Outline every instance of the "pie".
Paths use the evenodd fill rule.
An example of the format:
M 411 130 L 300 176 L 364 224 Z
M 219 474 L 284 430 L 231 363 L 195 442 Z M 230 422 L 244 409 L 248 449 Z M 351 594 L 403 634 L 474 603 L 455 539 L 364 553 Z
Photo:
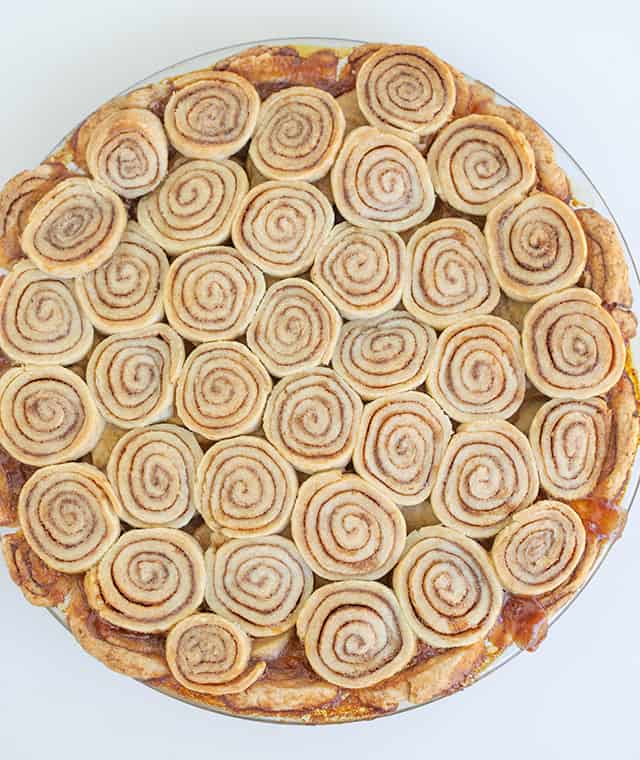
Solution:
M 472 682 L 511 644 L 533 651 L 545 637 L 549 620 L 582 588 L 605 548 L 623 532 L 623 505 L 640 429 L 635 375 L 629 345 L 636 332 L 627 264 L 612 222 L 578 202 L 545 134 L 525 113 L 497 102 L 492 90 L 467 78 L 422 46 L 367 44 L 348 50 L 258 46 L 200 70 L 142 87 L 99 107 L 45 163 L 10 180 L 0 194 L 0 429 L 0 525 L 8 572 L 30 603 L 56 608 L 81 646 L 112 669 L 173 695 L 232 714 L 322 723 L 373 717 L 454 692 Z

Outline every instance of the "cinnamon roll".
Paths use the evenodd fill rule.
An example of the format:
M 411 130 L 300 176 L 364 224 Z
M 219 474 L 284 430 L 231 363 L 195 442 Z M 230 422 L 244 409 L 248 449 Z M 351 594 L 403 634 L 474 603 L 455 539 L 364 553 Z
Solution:
M 91 175 L 122 197 L 130 199 L 137 198 L 154 190 L 164 178 L 167 172 L 168 158 L 168 148 L 167 139 L 160 119 L 150 111 L 142 108 L 127 108 L 114 111 L 99 122 L 91 134 L 86 151 L 87 166 Z
M 216 550 L 209 549 L 206 554 L 207 576 L 206 602 L 213 611 L 233 621 L 252 636 L 261 637 L 275 635 L 294 627 L 301 606 L 313 590 L 313 576 L 292 541 L 281 536 L 265 536 L 261 537 L 229 540 Z
M 136 428 L 167 419 L 172 414 L 174 385 L 181 373 L 185 355 L 184 345 L 181 338 L 167 325 L 157 324 L 146 328 L 110 336 L 98 344 L 90 358 L 86 372 L 87 382 L 100 412 L 107 421 L 120 428 Z
M 211 159 L 215 160 L 226 159 L 241 149 L 251 136 L 256 126 L 260 104 L 260 98 L 254 86 L 246 79 L 230 71 L 199 71 L 179 77 L 174 81 L 175 89 L 166 106 L 164 113 L 164 124 L 171 144 L 182 154 L 191 158 Z
M 190 354 L 180 375 L 176 389 L 176 408 L 178 416 L 186 427 L 210 440 L 214 441 L 254 431 L 259 425 L 265 404 L 272 387 L 272 381 L 263 365 L 244 345 L 230 340 L 200 345 Z
M 4 373 L 0 379 L 0 444 L 18 461 L 37 466 L 61 463 L 80 458 L 92 450 L 102 434 L 104 422 L 85 383 L 71 370 L 55 366 L 13 368 Z
M 491 552 L 492 559 L 499 578 L 504 588 L 513 593 L 525 596 L 535 596 L 547 593 L 558 587 L 570 577 L 581 559 L 585 548 L 585 529 L 579 515 L 563 502 L 549 500 L 538 502 L 526 509 L 515 513 L 508 524 L 495 538 Z
M 247 328 L 265 291 L 265 279 L 259 269 L 239 256 L 233 248 L 219 246 L 194 250 L 180 256 L 173 261 L 164 285 L 164 306 L 167 318 L 171 326 L 186 339 L 195 343 L 218 340 L 228 340 L 239 337 Z
M 331 184 L 336 206 L 341 214 L 348 222 L 361 227 L 400 231 L 409 229 L 419 224 L 427 218 L 433 209 L 435 201 L 434 191 L 425 159 L 415 147 L 405 140 L 392 134 L 383 133 L 372 127 L 360 127 L 349 133 L 331 171 Z
M 359 107 L 369 123 L 382 130 L 394 132 L 413 141 L 437 131 L 446 124 L 452 115 L 456 98 L 456 87 L 449 66 L 424 47 L 385 45 L 366 60 L 358 71 L 356 85 Z
M 162 285 L 168 272 L 168 262 L 165 252 L 145 234 L 136 222 L 130 221 L 112 258 L 100 267 L 75 279 L 75 292 L 84 312 L 95 328 L 107 334 L 147 327 L 161 320 L 164 314 L 162 298 Z
M 301 554 L 316 575 L 329 580 L 343 580 L 353 578 L 372 580 L 380 578 L 391 570 L 403 551 L 406 537 L 406 525 L 400 510 L 389 497 L 357 475 L 345 474 L 336 470 L 315 475 L 306 480 L 300 488 L 291 519 L 291 534 Z
M 246 338 L 248 346 L 262 361 L 273 376 L 281 377 L 322 364 L 328 364 L 335 348 L 341 324 L 340 316 L 333 305 L 316 286 L 300 278 L 290 278 L 277 282 L 269 288 L 247 332 Z
M 250 666 L 251 652 L 251 639 L 239 626 L 221 616 L 209 613 L 200 613 L 192 615 L 178 623 L 168 634 L 166 644 L 166 658 L 171 673 L 178 682 L 191 691 L 212 695 L 222 695 L 243 691 L 257 681 L 266 669 L 266 663 L 262 662 Z
M 433 511 L 441 523 L 474 538 L 485 538 L 495 535 L 506 523 L 513 512 L 531 504 L 538 496 L 539 480 L 533 453 L 527 437 L 511 424 L 500 419 L 488 422 L 478 422 L 461 425 L 449 444 L 440 465 L 431 497 Z
M 342 142 L 345 129 L 345 117 L 333 96 L 322 90 L 312 87 L 293 86 L 270 95 L 263 103 L 254 135 L 249 148 L 249 156 L 258 170 L 268 179 L 317 181 L 328 173 Z
M 430 397 L 420 392 L 408 392 L 377 399 L 365 407 L 353 456 L 353 464 L 357 473 L 383 491 L 396 503 L 402 505 L 417 505 L 429 497 L 438 467 L 452 433 L 452 427 L 448 417 Z
M 171 528 L 144 528 L 125 532 L 102 558 L 98 565 L 85 575 L 84 584 L 88 602 L 101 618 L 114 625 L 142 633 L 156 633 L 169 630 L 178 622 L 197 611 L 203 601 L 206 581 L 204 560 L 201 548 L 195 539 L 183 531 Z
M 32 549 L 48 566 L 65 573 L 81 573 L 96 564 L 120 535 L 120 522 L 116 513 L 116 497 L 106 477 L 92 465 L 74 462 L 44 467 L 37 470 L 26 483 L 20 494 L 18 509 L 20 524 L 26 539 Z
M 207 451 L 198 469 L 199 493 L 198 508 L 208 526 L 228 537 L 260 536 L 281 532 L 288 524 L 298 489 L 298 482 L 294 468 L 269 442 L 254 436 L 241 436 L 217 443 Z
M 349 580 L 326 585 L 317 589 L 306 602 L 298 619 L 297 630 L 310 665 L 321 678 L 342 687 L 356 689 L 371 686 L 393 676 L 409 664 L 416 651 L 416 639 L 393 592 L 378 581 Z
M 21 237 L 21 245 L 24 251 L 39 269 L 66 279 L 72 278 L 93 270 L 103 264 L 113 255 L 124 233 L 127 221 L 127 211 L 122 201 L 113 191 L 96 181 L 81 177 L 76 177 L 62 181 L 40 199 L 32 210 Z
M 490 316 L 480 316 L 473 318 L 466 318 L 447 328 L 440 335 L 431 361 L 427 384 L 430 393 L 450 417 L 459 422 L 470 422 L 475 420 L 491 418 L 505 419 L 511 417 L 521 405 L 525 395 L 525 375 L 518 331 L 510 324 L 501 318 Z
M 283 378 L 275 387 L 267 403 L 263 420 L 263 426 L 266 437 L 297 470 L 306 473 L 313 473 L 345 466 L 351 458 L 363 407 L 361 400 L 353 390 L 331 370 L 326 368 L 319 368 Z
M 435 331 L 430 327 L 423 324 L 406 312 L 392 311 L 379 318 L 353 321 L 345 324 L 341 332 L 333 358 L 333 366 L 337 373 L 366 400 L 386 396 L 390 393 L 414 389 L 425 380 L 436 340 Z
M 406 268 L 404 240 L 396 233 L 380 230 L 369 230 L 355 227 L 346 222 L 335 227 L 327 240 L 318 250 L 311 273 L 311 279 L 337 307 L 344 318 L 352 319 L 377 317 L 396 307 L 401 297 Z
M 437 194 L 453 208 L 471 215 L 484 216 L 501 201 L 516 203 L 524 197 L 536 181 L 535 158 L 531 147 L 525 136 L 499 117 L 473 114 L 453 121 L 440 132 L 429 149 L 428 156 L 429 169 Z
M 179 161 L 156 190 L 138 201 L 137 218 L 144 231 L 171 255 L 177 255 L 198 247 L 221 244 L 228 239 L 232 221 L 249 186 L 246 174 L 239 164 L 231 160 L 212 161 L 202 159 Z
M 76 363 L 90 350 L 93 340 L 93 328 L 79 307 L 67 282 L 42 272 L 29 261 L 20 261 L 15 264 L 0 286 L 0 347 L 9 358 L 21 364 L 53 364 L 66 365 Z
M 407 310 L 420 320 L 439 329 L 445 328 L 462 318 L 488 314 L 497 306 L 500 296 L 500 288 L 489 263 L 485 238 L 476 225 L 464 219 L 449 218 L 440 220 L 419 228 L 412 236 L 407 247 L 410 263 L 406 269 L 404 285 L 403 304 Z
M 534 304 L 525 317 L 522 336 L 525 366 L 529 379 L 538 390 L 549 397 L 581 400 L 607 392 L 615 385 L 623 372 L 626 352 L 624 341 L 617 324 L 601 304 L 600 298 L 592 291 L 581 288 L 572 288 L 545 297 Z
M 243 256 L 266 273 L 276 277 L 287 277 L 302 273 L 310 267 L 318 249 L 330 232 L 334 222 L 334 213 L 330 202 L 321 191 L 309 183 L 292 181 L 266 181 L 256 186 L 245 196 L 234 219 L 231 232 L 234 245 Z
M 535 193 L 516 205 L 509 199 L 494 207 L 487 216 L 485 227 L 489 256 L 501 289 L 511 298 L 522 301 L 536 301 L 541 297 L 576 284 L 583 272 L 587 257 L 587 248 L 585 235 L 576 215 L 568 205 L 553 196 L 540 193 Z
M 598 482 L 609 444 L 610 413 L 606 400 L 597 397 L 583 400 L 550 400 L 541 407 L 533 418 L 529 433 L 531 444 L 536 460 L 542 486 L 550 496 L 568 500 L 583 498 L 593 491 Z
M 446 648 L 467 646 L 485 638 L 497 621 L 502 607 L 503 591 L 488 554 L 477 542 L 447 527 L 436 526 L 423 528 L 410 535 L 407 542 L 407 550 L 395 569 L 393 576 L 393 587 L 400 602 L 400 606 L 417 637 L 430 646 Z
M 107 466 L 107 475 L 117 497 L 115 510 L 123 521 L 135 527 L 184 527 L 196 512 L 196 472 L 203 454 L 194 435 L 179 426 L 171 424 L 159 424 L 140 430 L 129 430 L 113 447 Z

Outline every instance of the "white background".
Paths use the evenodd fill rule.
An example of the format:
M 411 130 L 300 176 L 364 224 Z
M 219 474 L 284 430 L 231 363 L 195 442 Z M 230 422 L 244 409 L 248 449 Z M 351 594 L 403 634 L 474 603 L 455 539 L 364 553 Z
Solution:
M 637 176 L 640 168 L 639 15 L 636 0 L 563 0 L 501 3 L 488 0 L 386 0 L 291 0 L 180 1 L 132 0 L 34 2 L 2 0 L 0 66 L 2 77 L 0 182 L 38 161 L 63 134 L 108 97 L 159 68 L 209 49 L 261 38 L 304 35 L 424 43 L 460 68 L 491 84 L 525 108 L 570 150 L 604 194 L 634 250 L 640 251 L 640 208 Z M 496 758 L 639 758 L 637 685 L 640 680 L 638 579 L 640 575 L 640 508 L 636 507 L 625 535 L 590 586 L 534 656 L 523 654 L 507 667 L 463 693 L 414 712 L 365 724 L 318 728 L 263 725 L 214 715 L 173 701 L 109 671 L 87 655 L 47 613 L 26 603 L 0 563 L 0 757 L 15 760 L 23 758 L 145 758 L 338 758 L 343 757 Z

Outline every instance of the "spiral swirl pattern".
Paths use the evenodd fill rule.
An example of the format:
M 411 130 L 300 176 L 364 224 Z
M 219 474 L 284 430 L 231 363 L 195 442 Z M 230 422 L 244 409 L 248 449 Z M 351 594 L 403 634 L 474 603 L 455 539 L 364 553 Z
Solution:
M 188 523 L 196 512 L 196 472 L 203 454 L 194 435 L 174 424 L 158 424 L 142 430 L 131 430 L 118 440 L 112 450 L 107 467 L 108 478 L 118 498 L 116 511 L 123 521 L 134 527 L 182 527 Z
M 183 531 L 171 528 L 144 528 L 125 532 L 104 556 L 98 566 L 85 575 L 85 590 L 89 604 L 102 618 L 111 624 L 142 633 L 156 633 L 169 630 L 178 622 L 195 612 L 203 602 L 206 580 L 204 560 L 201 548 L 195 539 Z
M 451 116 L 455 105 L 456 91 L 455 83 L 450 68 L 426 48 L 414 46 L 385 46 L 366 59 L 358 72 L 356 83 L 358 105 L 368 122 L 379 129 L 391 131 L 414 140 L 432 134 L 444 126 Z
M 454 120 L 440 132 L 429 149 L 428 164 L 436 192 L 449 205 L 462 212 L 478 216 L 485 216 L 495 206 L 502 201 L 518 202 L 533 186 L 536 178 L 535 161 L 533 151 L 525 136 L 499 117 L 475 114 Z
M 20 494 L 18 512 L 21 528 L 30 547 L 49 567 L 64 573 L 81 573 L 94 566 L 120 535 L 120 524 L 116 511 L 116 498 L 105 476 L 93 466 L 76 462 L 45 467 L 37 470 L 26 483 Z
M 597 484 L 607 452 L 610 422 L 610 413 L 605 399 L 598 397 L 579 401 L 567 400 L 550 400 L 540 408 L 533 419 L 528 433 L 536 460 L 542 486 L 550 496 L 567 500 L 579 499 L 589 495 Z
M 489 262 L 486 243 L 483 235 L 476 225 L 464 219 L 451 218 L 437 221 L 418 229 L 412 236 L 407 247 L 411 263 L 406 272 L 403 302 L 406 309 L 420 320 L 440 330 L 456 322 L 461 318 L 489 314 L 497 306 L 500 296 L 500 289 Z
M 601 305 L 600 298 L 592 291 L 582 288 L 573 288 L 541 298 L 525 315 L 522 337 L 525 365 L 528 377 L 538 390 L 549 397 L 581 400 L 607 392 L 616 384 L 623 372 L 626 352 L 623 338 L 615 321 Z
M 501 318 L 489 316 L 463 319 L 443 331 L 438 340 L 430 367 L 427 383 L 430 393 L 450 417 L 457 421 L 464 422 L 490 418 L 507 419 L 515 413 L 524 399 L 525 379 L 519 334 L 513 326 Z
M 198 470 L 199 490 L 199 510 L 208 526 L 228 537 L 262 536 L 280 532 L 287 526 L 298 490 L 298 482 L 294 468 L 271 444 L 260 438 L 252 436 L 242 436 L 217 443 L 207 451 Z
M 371 318 L 381 316 L 397 305 L 401 297 L 406 268 L 404 240 L 396 233 L 379 230 L 368 230 L 355 227 L 347 223 L 341 223 L 335 227 L 329 238 L 318 251 L 311 273 L 311 279 L 337 307 L 345 319 Z
M 418 638 L 431 646 L 445 648 L 467 646 L 483 639 L 495 624 L 502 608 L 503 592 L 487 553 L 477 542 L 449 528 L 436 526 L 419 529 L 409 537 L 407 551 L 394 571 L 393 586 L 403 611 Z
M 576 284 L 584 269 L 587 258 L 587 245 L 585 235 L 576 215 L 568 205 L 553 196 L 540 193 L 536 193 L 515 205 L 509 199 L 493 208 L 487 216 L 485 231 L 490 259 L 502 290 L 511 298 L 522 301 L 535 301 L 541 297 Z
M 414 389 L 425 380 L 436 340 L 435 331 L 405 312 L 393 311 L 380 318 L 353 321 L 345 324 L 340 334 L 333 359 L 333 366 L 337 373 L 366 400 L 375 399 L 396 392 Z
M 144 234 L 136 222 L 130 221 L 114 254 L 107 263 L 75 280 L 75 294 L 84 312 L 95 328 L 107 334 L 147 327 L 161 320 L 164 313 L 162 299 L 162 285 L 168 272 L 168 262 L 164 251 Z
M 361 400 L 355 392 L 330 369 L 318 368 L 284 378 L 276 385 L 267 403 L 264 415 L 263 426 L 266 437 L 298 471 L 312 473 L 345 466 L 351 458 L 363 407 Z
M 17 461 L 36 466 L 55 464 L 80 458 L 93 449 L 103 432 L 104 422 L 98 411 L 87 386 L 73 371 L 57 366 L 14 368 L 4 373 L 0 379 L 0 443 Z
M 109 422 L 121 428 L 136 428 L 167 419 L 173 412 L 173 387 L 181 372 L 185 355 L 184 345 L 181 338 L 167 325 L 158 324 L 151 327 L 110 336 L 98 344 L 90 358 L 86 372 L 87 382 L 102 416 Z
M 77 362 L 90 350 L 93 340 L 93 330 L 90 323 L 79 308 L 71 289 L 66 282 L 41 272 L 30 262 L 20 261 L 15 264 L 0 286 L 0 347 L 9 358 L 16 362 L 35 365 L 48 364 L 68 365 Z
M 231 539 L 216 550 L 209 549 L 206 554 L 207 572 L 206 600 L 211 609 L 236 623 L 252 636 L 261 637 L 279 634 L 294 626 L 301 606 L 313 590 L 313 576 L 292 541 L 280 535 L 240 539 Z
M 63 180 L 39 200 L 32 210 L 21 238 L 22 249 L 36 265 L 42 271 L 67 279 L 75 277 L 97 268 L 113 255 L 125 230 L 127 219 L 127 212 L 121 199 L 108 188 L 93 180 L 81 177 Z
M 346 580 L 352 578 L 371 580 L 379 579 L 392 569 L 403 551 L 406 537 L 406 525 L 401 511 L 390 498 L 358 476 L 333 471 L 311 476 L 300 488 L 291 519 L 291 534 L 300 552 L 316 575 L 329 580 Z
M 408 392 L 400 394 L 385 396 L 366 405 L 360 426 L 352 464 L 359 475 L 379 488 L 396 503 L 405 506 L 419 504 L 429 497 L 434 483 L 436 472 L 452 433 L 451 423 L 439 406 L 426 394 L 418 392 Z
M 293 86 L 270 95 L 262 105 L 255 133 L 250 145 L 249 156 L 260 173 L 269 179 L 284 180 L 306 180 L 310 182 L 320 179 L 326 175 L 332 165 L 342 142 L 345 130 L 345 117 L 335 99 L 328 93 L 317 88 Z
M 251 655 L 251 640 L 240 627 L 220 616 L 208 613 L 199 613 L 182 620 L 168 634 L 166 644 L 166 658 L 171 673 L 178 682 L 191 691 L 212 695 L 220 695 L 240 692 L 252 685 L 264 672 L 266 664 L 262 662 L 249 667 Z
M 178 162 L 157 190 L 138 201 L 137 218 L 146 233 L 171 255 L 176 255 L 195 248 L 223 243 L 228 239 L 233 218 L 249 186 L 245 171 L 233 160 L 212 161 L 201 159 Z
M 491 552 L 492 559 L 499 578 L 504 588 L 513 593 L 528 596 L 535 596 L 547 593 L 558 587 L 570 577 L 584 553 L 586 539 L 584 526 L 577 513 L 562 502 L 548 500 L 538 502 L 526 509 L 515 513 L 510 522 L 495 538 Z
M 404 668 L 413 657 L 416 649 L 415 637 L 401 610 L 397 599 L 390 589 L 378 582 L 359 580 L 351 580 L 329 584 L 318 588 L 305 603 L 298 620 L 297 630 L 310 665 L 319 676 L 338 686 L 355 689 L 369 687 L 394 675 Z
M 189 356 L 176 388 L 176 409 L 181 420 L 188 428 L 211 441 L 251 432 L 259 426 L 265 404 L 272 387 L 271 379 L 262 364 L 244 345 L 231 340 L 199 345 Z
M 194 250 L 179 256 L 171 265 L 164 287 L 164 308 L 170 325 L 187 340 L 195 343 L 218 340 L 229 340 L 240 336 L 247 328 L 265 291 L 265 280 L 259 269 L 239 256 L 233 248 L 219 246 Z
M 460 426 L 450 442 L 440 465 L 431 497 L 433 511 L 441 523 L 474 538 L 485 538 L 496 534 L 505 524 L 514 511 L 530 505 L 538 495 L 539 480 L 533 453 L 527 437 L 507 421 L 495 420 L 490 422 L 468 423 Z
M 86 159 L 88 168 L 92 176 L 121 196 L 130 199 L 137 198 L 154 190 L 164 178 L 167 172 L 168 160 L 168 148 L 167 139 L 160 119 L 150 111 L 142 108 L 126 108 L 113 112 L 100 121 L 92 132 L 86 150 Z
M 280 377 L 329 362 L 335 348 L 341 324 L 340 316 L 334 306 L 313 284 L 297 277 L 278 281 L 269 288 L 247 332 L 247 345 L 264 363 L 271 374 Z
M 181 154 L 193 158 L 220 160 L 228 158 L 242 148 L 254 131 L 260 106 L 260 98 L 254 86 L 246 79 L 230 71 L 201 71 L 178 78 L 174 83 L 176 89 L 168 101 L 164 114 L 164 123 L 170 142 Z
M 334 222 L 334 211 L 325 194 L 309 183 L 289 181 L 266 181 L 251 189 L 241 204 L 232 226 L 232 237 L 234 244 L 243 256 L 268 274 L 278 277 L 287 277 L 302 273 L 312 265 L 317 250 L 329 234 Z
M 331 184 L 336 206 L 345 220 L 357 226 L 395 231 L 406 230 L 419 224 L 427 218 L 433 209 L 435 197 L 425 159 L 413 145 L 403 139 L 391 134 L 385 134 L 372 127 L 358 127 L 348 134 L 332 169 Z

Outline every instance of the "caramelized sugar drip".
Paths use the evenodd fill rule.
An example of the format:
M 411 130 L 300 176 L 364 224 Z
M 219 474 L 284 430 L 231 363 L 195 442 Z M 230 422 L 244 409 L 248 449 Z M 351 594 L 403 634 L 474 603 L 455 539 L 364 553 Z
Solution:
M 504 603 L 501 615 L 505 634 L 522 649 L 530 652 L 535 651 L 546 637 L 548 630 L 548 618 L 545 609 L 537 599 L 509 595 Z
M 19 462 L 9 455 L 4 449 L 0 446 L 0 527 L 18 527 L 17 507 L 19 494 L 25 482 L 33 472 L 35 468 Z M 0 356 L 0 368 L 2 365 L 2 356 Z
M 615 502 L 605 499 L 591 497 L 572 501 L 571 505 L 583 521 L 586 531 L 598 539 L 615 541 L 621 536 L 627 521 L 627 513 Z

